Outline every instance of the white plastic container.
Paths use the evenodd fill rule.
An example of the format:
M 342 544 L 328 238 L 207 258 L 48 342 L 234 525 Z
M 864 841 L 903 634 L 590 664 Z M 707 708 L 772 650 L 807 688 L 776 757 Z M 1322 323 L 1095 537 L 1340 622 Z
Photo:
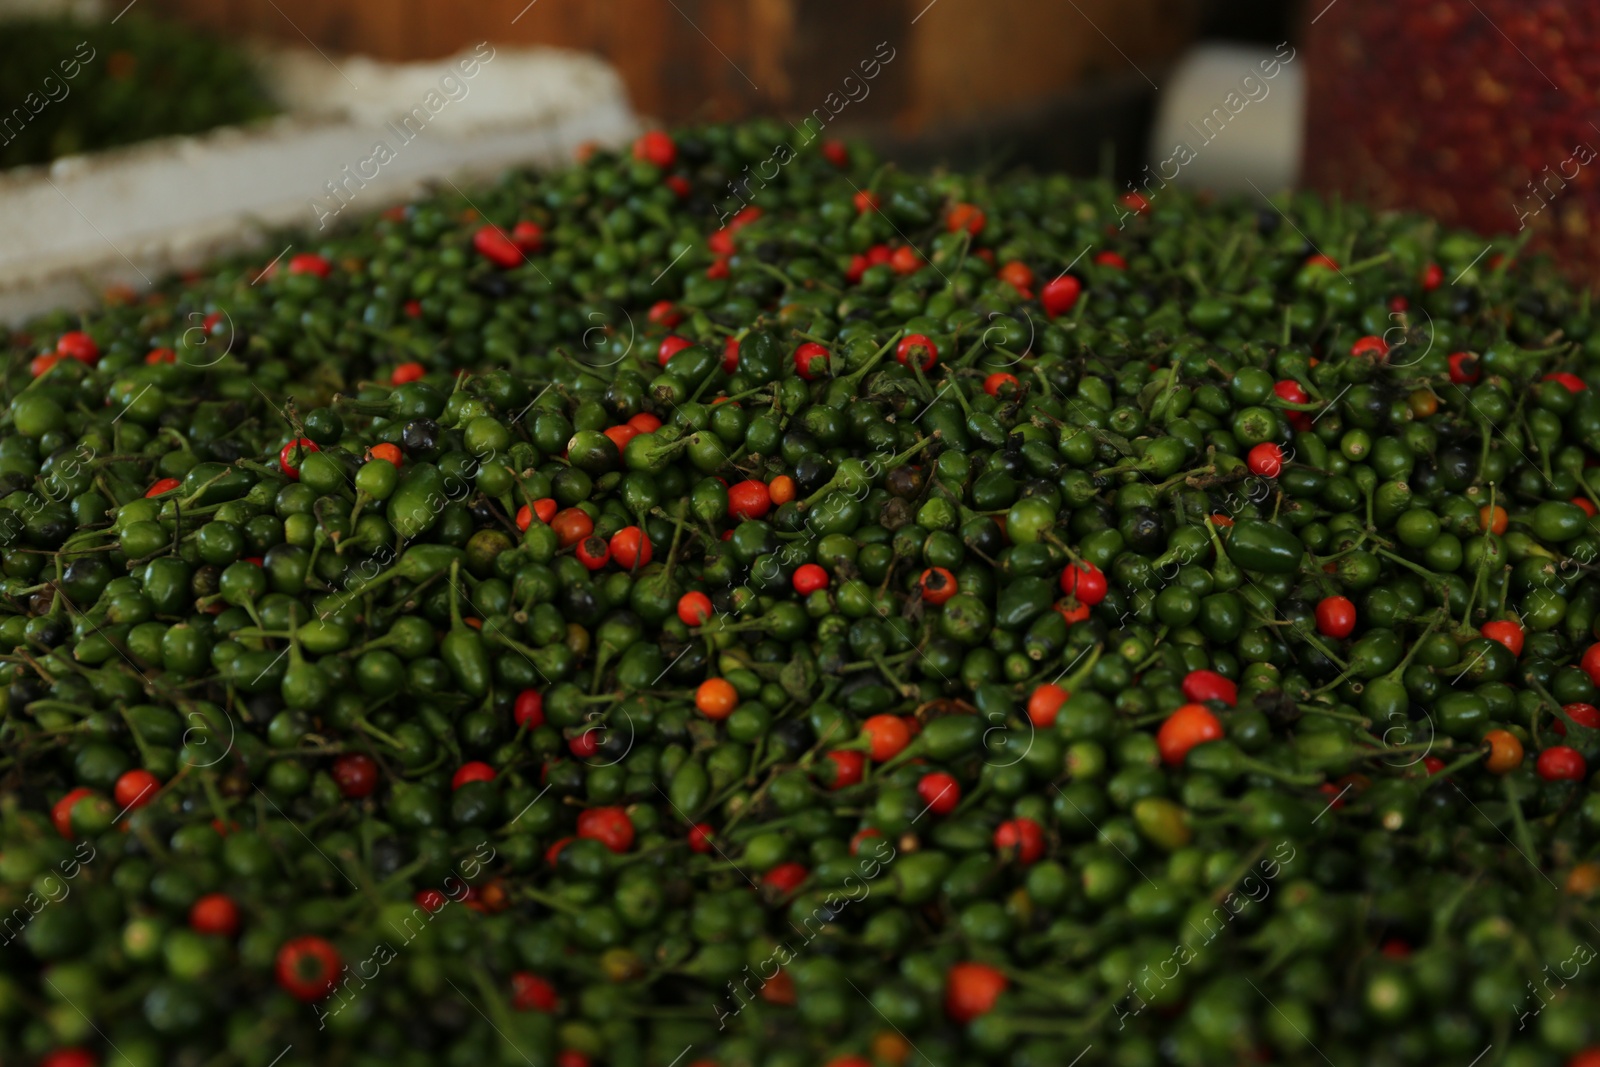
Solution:
M 0 174 L 0 321 L 15 322 L 50 308 L 89 306 L 112 283 L 144 288 L 169 271 L 194 267 L 219 254 L 260 247 L 267 261 L 289 242 L 309 249 L 321 227 L 381 209 L 428 187 L 494 174 L 511 165 L 555 166 L 568 163 L 583 142 L 618 146 L 635 136 L 639 126 L 615 71 L 593 57 L 551 48 L 514 49 L 486 44 L 437 62 L 398 64 L 304 52 L 268 57 L 269 82 L 289 113 L 259 125 L 154 141 Z M 266 248 L 267 233 L 287 228 L 297 231 Z

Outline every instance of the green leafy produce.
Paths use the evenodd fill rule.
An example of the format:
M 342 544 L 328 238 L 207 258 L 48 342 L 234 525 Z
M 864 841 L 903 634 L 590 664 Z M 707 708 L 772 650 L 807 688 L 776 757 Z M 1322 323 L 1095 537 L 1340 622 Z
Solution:
M 0 22 L 0 167 L 44 163 L 62 156 L 91 152 L 165 136 L 195 133 L 265 117 L 276 110 L 263 88 L 257 71 L 243 52 L 208 35 L 133 11 L 111 24 L 59 18 L 14 19 Z

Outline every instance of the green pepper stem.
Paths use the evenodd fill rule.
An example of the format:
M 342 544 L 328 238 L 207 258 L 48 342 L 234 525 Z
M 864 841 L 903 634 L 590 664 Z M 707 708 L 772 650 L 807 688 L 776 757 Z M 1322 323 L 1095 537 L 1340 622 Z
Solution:
M 905 333 L 903 329 L 894 333 L 887 342 L 883 345 L 860 367 L 839 379 L 853 386 L 858 382 L 883 358 Z
M 406 747 L 391 735 L 374 726 L 366 718 L 359 718 L 355 723 L 358 729 L 396 751 L 403 751 Z
M 1481 748 L 1443 767 L 1438 771 L 1430 774 L 1421 786 L 1421 790 L 1426 790 L 1437 782 L 1447 780 L 1450 775 L 1469 766 L 1474 763 L 1487 757 L 1489 751 L 1485 748 Z
M 1538 855 L 1538 851 L 1533 841 L 1531 833 L 1521 808 L 1520 800 L 1513 787 L 1511 779 L 1508 775 L 1502 779 L 1502 787 L 1513 822 L 1519 849 L 1530 864 L 1538 865 L 1534 857 Z
M 1438 583 L 1442 580 L 1440 575 L 1385 549 L 1377 548 L 1376 554 L 1390 559 L 1434 583 Z
M 1572 729 L 1584 729 L 1565 712 L 1564 708 L 1542 684 L 1530 674 L 1524 674 L 1524 680 L 1539 696 L 1552 710 L 1553 715 L 1565 723 L 1569 727 L 1569 736 L 1577 736 L 1570 733 Z M 1533 740 L 1536 745 L 1540 744 L 1537 716 L 1534 716 L 1532 735 Z
M 1314 705 L 1301 705 L 1302 710 L 1308 714 L 1314 714 L 1328 718 L 1349 722 L 1365 729 L 1372 725 L 1372 721 L 1364 716 L 1335 710 Z
M 904 463 L 908 459 L 932 444 L 935 439 L 927 436 L 904 451 L 885 460 L 882 465 L 884 470 L 892 470 Z M 804 510 L 850 478 L 837 470 L 830 480 L 800 503 L 800 509 Z

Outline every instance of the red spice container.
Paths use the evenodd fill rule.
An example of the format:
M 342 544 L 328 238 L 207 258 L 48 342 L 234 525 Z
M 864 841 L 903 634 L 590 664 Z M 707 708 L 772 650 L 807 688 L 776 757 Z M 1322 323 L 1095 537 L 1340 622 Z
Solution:
M 1312 188 L 1346 195 L 1380 207 L 1411 208 L 1488 234 L 1532 230 L 1531 246 L 1552 252 L 1580 278 L 1593 280 L 1600 271 L 1600 15 L 1596 0 L 1371 0 L 1313 0 L 1307 42 L 1309 97 L 1303 180 Z

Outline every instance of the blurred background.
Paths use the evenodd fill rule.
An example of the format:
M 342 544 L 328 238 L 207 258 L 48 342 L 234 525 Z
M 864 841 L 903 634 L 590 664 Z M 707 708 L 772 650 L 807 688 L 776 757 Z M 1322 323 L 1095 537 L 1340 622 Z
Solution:
M 1099 168 L 1109 150 L 1124 170 L 1141 161 L 1163 82 L 1184 59 L 1206 43 L 1245 42 L 1270 47 L 1299 36 L 1303 4 L 1255 0 L 875 0 L 490 0 L 460 6 L 415 0 L 135 0 L 123 17 L 207 32 L 229 46 L 274 45 L 392 61 L 433 60 L 484 40 L 507 46 L 552 46 L 596 55 L 617 70 L 638 113 L 668 124 L 804 114 L 816 107 L 883 41 L 895 52 L 893 77 L 879 79 L 838 125 L 919 158 L 968 165 L 997 158 L 1056 167 Z M 57 11 L 116 17 L 126 0 L 0 0 L 0 18 Z
M 62 299 L 87 273 L 129 284 L 282 227 L 323 226 L 332 215 L 377 210 L 430 184 L 492 172 L 510 163 L 560 163 L 584 142 L 621 143 L 643 126 L 764 117 L 826 121 L 829 135 L 863 137 L 903 165 L 1001 169 L 1022 166 L 1104 175 L 1141 187 L 1166 182 L 1263 197 L 1300 185 L 1389 207 L 1414 207 L 1484 232 L 1522 232 L 1590 279 L 1600 258 L 1590 223 L 1596 203 L 1593 157 L 1600 142 L 1600 4 L 1584 0 L 886 0 L 481 0 L 469 5 L 419 0 L 0 0 L 0 316 L 23 304 Z M 396 140 L 395 159 L 372 165 L 374 142 Z
M 433 58 L 478 41 L 551 45 L 594 53 L 616 67 L 638 112 L 670 124 L 810 113 L 883 41 L 898 53 L 867 98 L 853 104 L 840 126 L 916 157 L 971 166 L 1002 152 L 1011 161 L 1093 169 L 1108 143 L 1125 167 L 1142 156 L 1158 89 L 1147 78 L 1167 73 L 1198 41 L 1237 40 L 1273 45 L 1289 38 L 1301 5 L 1261 0 L 981 0 L 621 0 L 482 0 L 470 5 L 393 0 L 146 0 L 159 14 L 241 38 L 258 37 L 294 45 L 302 33 L 326 49 L 398 60 Z

